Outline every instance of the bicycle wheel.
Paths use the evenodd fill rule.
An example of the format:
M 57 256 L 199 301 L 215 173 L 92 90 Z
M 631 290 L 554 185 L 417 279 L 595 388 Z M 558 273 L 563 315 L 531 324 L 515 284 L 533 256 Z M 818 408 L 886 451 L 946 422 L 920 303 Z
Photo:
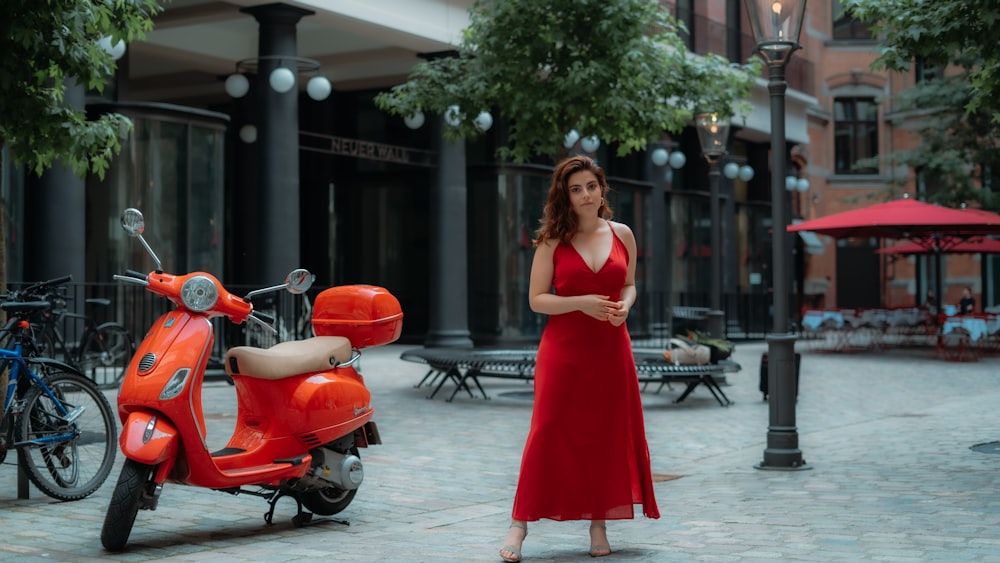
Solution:
M 18 425 L 17 443 L 19 459 L 31 482 L 47 495 L 60 500 L 77 500 L 89 496 L 103 484 L 112 468 L 117 448 L 117 432 L 112 409 L 103 394 L 94 383 L 79 375 L 54 366 L 32 363 L 31 367 L 45 373 L 44 381 L 46 388 L 35 384 L 27 393 Z
M 113 388 L 120 385 L 134 351 L 131 337 L 126 328 L 118 324 L 108 323 L 97 327 L 96 331 L 89 332 L 86 336 L 81 349 L 78 366 L 82 373 L 103 388 Z

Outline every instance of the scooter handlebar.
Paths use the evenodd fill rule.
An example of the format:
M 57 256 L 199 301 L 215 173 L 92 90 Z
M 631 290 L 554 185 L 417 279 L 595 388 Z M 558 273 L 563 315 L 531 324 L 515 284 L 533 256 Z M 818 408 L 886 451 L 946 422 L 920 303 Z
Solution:
M 261 321 L 269 325 L 273 325 L 276 321 L 276 317 L 272 315 L 263 312 L 257 311 L 252 312 L 252 316 Z
M 253 305 L 246 300 L 229 292 L 213 275 L 203 272 L 194 272 L 179 276 L 159 271 L 155 271 L 148 274 L 128 270 L 126 275 L 114 275 L 116 280 L 143 285 L 149 291 L 167 298 L 179 307 L 209 317 L 225 316 L 236 324 L 243 324 L 253 311 Z M 209 279 L 216 287 L 217 296 L 216 301 L 205 309 L 193 310 L 186 305 L 182 296 L 185 284 L 194 277 Z

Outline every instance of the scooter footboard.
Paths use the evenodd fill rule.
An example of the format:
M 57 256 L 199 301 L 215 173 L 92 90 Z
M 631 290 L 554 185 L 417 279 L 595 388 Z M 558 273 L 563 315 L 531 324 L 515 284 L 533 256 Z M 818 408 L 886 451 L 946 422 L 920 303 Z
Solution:
M 152 412 L 136 411 L 130 413 L 124 423 L 119 441 L 122 452 L 125 456 L 141 463 L 151 465 L 158 465 L 166 461 L 177 457 L 180 443 L 180 437 L 177 429 L 169 420 Z

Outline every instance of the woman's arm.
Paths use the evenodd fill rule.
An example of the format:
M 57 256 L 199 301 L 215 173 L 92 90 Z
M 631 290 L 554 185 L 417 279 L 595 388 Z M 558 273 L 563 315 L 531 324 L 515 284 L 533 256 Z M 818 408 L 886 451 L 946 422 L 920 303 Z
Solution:
M 637 253 L 637 245 L 634 234 L 627 225 L 621 223 L 609 222 L 615 233 L 622 241 L 628 252 L 629 258 L 625 281 L 617 307 L 610 317 L 608 321 L 617 327 L 626 321 L 629 313 L 637 298 L 637 293 L 635 285 L 635 276 Z

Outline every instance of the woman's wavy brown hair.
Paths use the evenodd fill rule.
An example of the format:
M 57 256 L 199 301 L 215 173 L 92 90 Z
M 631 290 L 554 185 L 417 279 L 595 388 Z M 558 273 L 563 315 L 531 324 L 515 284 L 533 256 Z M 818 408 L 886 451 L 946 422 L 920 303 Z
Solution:
M 556 239 L 568 245 L 577 231 L 578 224 L 577 217 L 571 207 L 568 188 L 568 180 L 571 175 L 583 171 L 590 171 L 595 175 L 601 188 L 602 203 L 598 211 L 598 216 L 609 220 L 614 217 L 606 196 L 610 190 L 603 169 L 591 158 L 577 154 L 562 161 L 554 169 L 551 184 L 538 231 L 533 242 L 536 246 L 549 239 Z

